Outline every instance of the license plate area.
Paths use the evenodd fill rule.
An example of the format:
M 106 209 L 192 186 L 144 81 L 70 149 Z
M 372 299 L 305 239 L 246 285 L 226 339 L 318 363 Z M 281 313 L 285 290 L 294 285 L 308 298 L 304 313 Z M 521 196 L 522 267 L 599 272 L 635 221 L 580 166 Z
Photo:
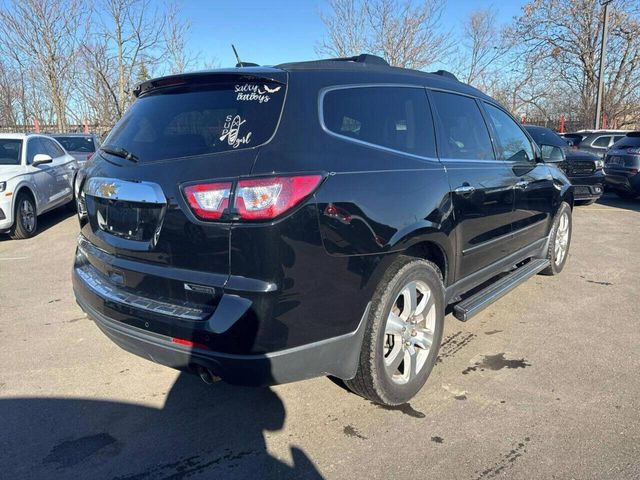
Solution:
M 101 230 L 112 235 L 129 240 L 140 241 L 150 241 L 161 226 L 162 206 L 155 204 L 151 204 L 93 198 L 96 226 Z

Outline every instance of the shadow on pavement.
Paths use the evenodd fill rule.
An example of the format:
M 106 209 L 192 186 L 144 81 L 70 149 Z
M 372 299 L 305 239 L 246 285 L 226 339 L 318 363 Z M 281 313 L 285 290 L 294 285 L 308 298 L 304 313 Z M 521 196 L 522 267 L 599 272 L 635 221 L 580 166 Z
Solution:
M 265 432 L 282 430 L 286 414 L 282 400 L 269 388 L 255 388 L 232 386 L 222 383 L 206 385 L 194 375 L 180 374 L 167 396 L 163 409 L 134 404 L 75 398 L 0 398 L 0 458 L 4 478 L 108 478 L 134 480 L 166 478 L 213 478 L 322 479 L 320 473 L 302 450 L 291 447 L 292 466 L 270 455 L 266 447 Z
M 629 200 L 623 199 L 612 193 L 607 193 L 600 198 L 597 202 L 597 204 L 639 212 L 640 212 L 640 199 L 633 199 Z
M 73 212 L 69 207 L 65 205 L 38 216 L 37 221 L 37 229 L 35 237 L 36 237 L 59 223 L 76 214 L 74 210 Z M 0 242 L 5 241 L 10 241 L 11 239 L 8 234 L 4 234 L 0 233 Z

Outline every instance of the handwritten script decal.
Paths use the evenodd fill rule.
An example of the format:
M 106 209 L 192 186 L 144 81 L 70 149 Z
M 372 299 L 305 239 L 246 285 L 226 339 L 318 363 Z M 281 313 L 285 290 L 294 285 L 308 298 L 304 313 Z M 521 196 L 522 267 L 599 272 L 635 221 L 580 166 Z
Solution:
M 247 121 L 241 119 L 240 115 L 233 116 L 231 115 L 227 115 L 225 121 L 220 141 L 227 141 L 230 146 L 235 149 L 240 145 L 249 143 L 251 138 L 252 132 L 249 132 L 242 137 L 239 135 L 240 127 Z

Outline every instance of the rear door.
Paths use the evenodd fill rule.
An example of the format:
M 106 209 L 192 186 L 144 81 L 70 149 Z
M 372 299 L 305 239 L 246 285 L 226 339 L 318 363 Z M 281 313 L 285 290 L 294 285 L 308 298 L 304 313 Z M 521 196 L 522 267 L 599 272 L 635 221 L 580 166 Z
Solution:
M 458 255 L 457 278 L 465 277 L 503 258 L 512 251 L 509 242 L 514 204 L 513 190 L 514 178 L 506 163 L 496 159 L 490 135 L 478 102 L 472 97 L 441 91 L 431 91 L 430 94 L 438 131 L 438 146 L 440 159 L 447 169 L 452 195 L 456 225 L 455 229 Z
M 50 155 L 42 141 L 42 137 L 32 137 L 27 139 L 27 164 L 29 167 L 29 172 L 36 189 L 35 194 L 37 198 L 38 214 L 50 208 L 52 204 L 51 198 L 55 193 L 57 180 L 55 166 L 51 163 L 42 164 L 35 166 L 32 165 L 35 155 L 40 154 Z
M 508 168 L 514 187 L 514 211 L 512 227 L 513 238 L 510 242 L 514 251 L 527 247 L 548 234 L 553 213 L 553 204 L 556 193 L 551 173 L 547 165 L 537 162 L 533 145 L 529 137 L 511 116 L 499 107 L 483 101 L 484 108 L 490 123 L 495 140 L 498 159 L 503 161 Z
M 230 223 L 198 218 L 185 199 L 184 186 L 207 183 L 228 184 L 238 177 L 249 174 L 261 145 L 269 141 L 276 131 L 286 92 L 286 73 L 274 70 L 266 77 L 242 74 L 201 74 L 182 76 L 159 82 L 142 94 L 113 129 L 87 167 L 87 175 L 83 184 L 88 221 L 82 228 L 82 235 L 100 249 L 118 257 L 143 261 L 145 265 L 172 266 L 172 276 L 187 270 L 203 272 L 202 284 L 218 284 L 226 279 L 229 271 L 229 247 Z M 183 284 L 169 281 L 169 272 L 158 277 L 124 274 L 124 286 L 150 291 L 155 295 L 178 297 L 184 294 Z M 199 201 L 210 204 L 216 199 L 203 196 Z M 112 152 L 125 151 L 131 154 L 128 159 Z
M 55 174 L 55 185 L 50 200 L 51 204 L 55 204 L 62 203 L 68 200 L 72 194 L 72 183 L 75 172 L 77 168 L 75 160 L 65 152 L 63 148 L 55 141 L 49 138 L 41 137 L 40 140 L 46 151 L 53 159 L 51 166 Z

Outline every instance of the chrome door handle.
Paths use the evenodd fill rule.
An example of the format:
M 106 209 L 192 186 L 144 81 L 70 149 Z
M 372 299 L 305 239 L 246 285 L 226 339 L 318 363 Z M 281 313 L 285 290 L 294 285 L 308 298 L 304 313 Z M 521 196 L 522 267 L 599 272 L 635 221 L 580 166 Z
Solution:
M 515 188 L 520 189 L 526 189 L 529 183 L 528 181 L 519 181 L 515 184 Z
M 466 185 L 458 187 L 454 190 L 455 193 L 463 195 L 467 195 L 471 194 L 475 191 L 475 187 L 469 185 Z

